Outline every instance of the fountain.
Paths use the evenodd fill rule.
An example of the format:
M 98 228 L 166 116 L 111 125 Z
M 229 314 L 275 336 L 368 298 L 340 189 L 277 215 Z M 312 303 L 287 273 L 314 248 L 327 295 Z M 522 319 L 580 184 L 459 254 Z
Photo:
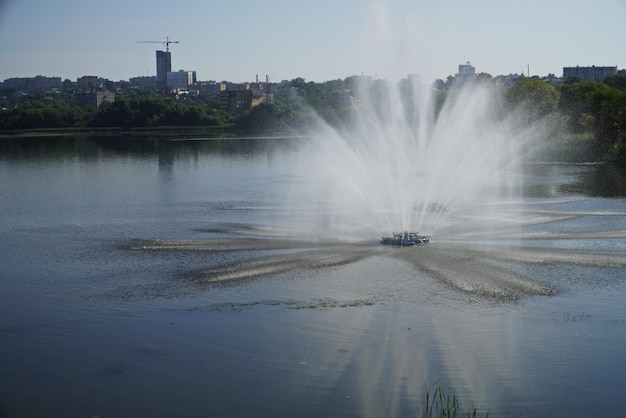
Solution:
M 517 187 L 519 157 L 537 133 L 536 127 L 517 123 L 516 115 L 504 106 L 503 89 L 488 81 L 456 79 L 453 87 L 445 92 L 436 90 L 430 84 L 433 80 L 422 80 L 416 71 L 427 71 L 428 58 L 419 55 L 424 46 L 419 44 L 420 23 L 417 17 L 405 15 L 395 16 L 387 2 L 373 1 L 368 3 L 369 16 L 364 44 L 367 45 L 362 66 L 382 71 L 383 77 L 361 75 L 359 88 L 352 91 L 352 119 L 344 127 L 329 126 L 320 121 L 316 136 L 310 140 L 297 169 L 301 182 L 296 184 L 292 202 L 326 212 L 327 220 L 314 226 L 336 236 L 357 239 L 374 236 L 386 236 L 405 231 L 440 236 L 453 219 L 462 220 L 470 212 L 485 215 L 491 203 L 511 197 Z M 455 229 L 463 228 L 462 221 Z
M 354 123 L 337 129 L 321 124 L 321 133 L 308 141 L 303 160 L 298 165 L 299 178 L 308 182 L 305 187 L 299 182 L 295 199 L 302 204 L 318 208 L 326 213 L 325 232 L 350 238 L 357 238 L 374 235 L 388 237 L 382 243 L 391 243 L 395 233 L 419 231 L 431 235 L 450 225 L 452 218 L 460 219 L 470 212 L 486 213 L 491 205 L 514 192 L 520 149 L 531 139 L 530 130 L 514 131 L 510 119 L 500 111 L 500 93 L 494 85 L 467 83 L 448 92 L 445 102 L 439 109 L 437 103 L 444 93 L 408 80 L 397 83 L 377 81 L 363 77 L 353 105 Z M 308 193 L 308 199 L 300 193 L 304 188 Z
M 588 253 L 587 249 L 559 249 L 549 242 L 545 247 L 534 241 L 538 239 L 579 239 L 586 234 L 556 232 L 536 234 L 539 224 L 550 225 L 582 216 L 575 210 L 534 210 L 537 206 L 555 202 L 526 202 L 521 191 L 520 159 L 541 135 L 542 124 L 523 123 L 516 111 L 504 105 L 503 89 L 493 83 L 474 80 L 459 82 L 444 92 L 420 82 L 418 77 L 399 75 L 398 58 L 413 57 L 416 52 L 395 54 L 389 52 L 399 44 L 405 49 L 410 36 L 405 36 L 398 42 L 389 39 L 381 22 L 381 31 L 376 24 L 366 25 L 372 33 L 369 51 L 383 50 L 383 58 L 373 60 L 393 67 L 397 82 L 364 76 L 358 77 L 360 84 L 350 92 L 352 100 L 350 118 L 341 126 L 327 124 L 320 118 L 311 135 L 308 129 L 302 148 L 290 150 L 280 167 L 288 170 L 276 182 L 285 201 L 273 206 L 261 205 L 250 223 L 221 224 L 206 231 L 217 236 L 194 239 L 139 239 L 128 244 L 129 249 L 145 251 L 195 251 L 236 253 L 238 257 L 225 257 L 223 262 L 189 271 L 183 277 L 197 284 L 212 285 L 309 270 L 313 279 L 324 268 L 346 267 L 357 271 L 373 259 L 385 263 L 390 259 L 416 267 L 410 273 L 425 274 L 461 292 L 502 300 L 515 300 L 525 295 L 554 295 L 556 289 L 534 274 L 527 274 L 526 265 L 536 263 L 552 264 L 565 263 L 592 266 L 624 266 L 623 251 Z M 606 231 L 593 234 L 593 239 L 614 238 L 616 232 L 607 226 Z M 420 251 L 402 251 L 407 246 L 420 247 Z M 361 277 L 360 273 L 352 272 L 347 277 Z M 395 249 L 388 252 L 379 242 Z M 397 298 L 406 293 L 399 287 Z M 437 245 L 421 245 L 432 241 Z

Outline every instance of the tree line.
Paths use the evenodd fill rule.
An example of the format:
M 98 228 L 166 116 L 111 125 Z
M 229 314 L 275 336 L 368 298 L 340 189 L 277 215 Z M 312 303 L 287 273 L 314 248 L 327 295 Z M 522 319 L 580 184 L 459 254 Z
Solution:
M 120 128 L 124 130 L 139 128 L 167 126 L 201 126 L 228 127 L 231 123 L 230 115 L 216 107 L 194 101 L 188 102 L 156 97 L 152 94 L 137 95 L 133 97 L 122 97 L 111 103 L 106 103 L 97 109 L 76 102 L 71 95 L 57 93 L 52 95 L 35 94 L 31 97 L 22 97 L 18 100 L 4 106 L 0 114 L 0 130 L 50 129 L 77 128 Z
M 68 93 L 22 95 L 14 92 L 1 91 L 0 131 L 46 128 L 120 128 L 124 130 L 170 126 L 197 126 L 261 134 L 296 131 L 321 120 L 334 127 L 350 126 L 356 116 L 355 110 L 366 94 L 368 103 L 374 104 L 376 113 L 384 114 L 389 100 L 389 81 L 369 79 L 364 89 L 362 77 L 353 76 L 342 80 L 333 80 L 321 83 L 307 82 L 301 77 L 273 87 L 274 103 L 258 105 L 241 115 L 235 116 L 220 109 L 218 93 L 204 93 L 197 96 L 186 96 L 181 100 L 158 97 L 154 91 L 141 89 L 129 90 L 117 96 L 115 102 L 107 103 L 96 109 L 80 104 Z M 600 82 L 593 82 L 571 79 L 559 84 L 556 78 L 521 77 L 511 84 L 499 83 L 499 79 L 483 73 L 470 81 L 450 77 L 446 80 L 436 80 L 431 86 L 436 104 L 435 109 L 440 109 L 447 100 L 452 100 L 458 91 L 469 83 L 488 85 L 503 100 L 502 107 L 493 111 L 504 112 L 515 111 L 524 115 L 527 123 L 548 119 L 563 132 L 575 135 L 586 135 L 591 138 L 596 159 L 626 163 L 626 70 L 622 70 Z M 398 83 L 397 90 L 407 112 L 415 112 L 414 86 L 406 78 Z

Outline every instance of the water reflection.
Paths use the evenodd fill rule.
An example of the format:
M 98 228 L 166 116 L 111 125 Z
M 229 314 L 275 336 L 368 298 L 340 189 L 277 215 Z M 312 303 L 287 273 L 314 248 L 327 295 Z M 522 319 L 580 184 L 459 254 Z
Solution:
M 240 158 L 265 158 L 274 151 L 281 150 L 294 149 L 294 138 L 247 138 L 235 139 L 231 138 L 181 137 L 176 135 L 169 137 L 159 137 L 136 135 L 111 135 L 107 136 L 87 135 L 59 135 L 57 136 L 42 136 L 18 138 L 0 138 L 0 157 L 6 161 L 12 161 L 74 157 L 84 160 L 90 160 L 109 157 L 129 156 L 134 158 L 158 156 L 160 160 L 173 161 L 178 158 L 198 157 L 202 155 L 233 156 Z
M 626 197 L 626 167 L 622 167 L 612 164 L 600 164 L 587 167 L 577 176 L 576 181 L 572 184 L 563 186 L 564 191 L 570 193 L 574 193 L 592 196 L 613 198 L 614 197 Z

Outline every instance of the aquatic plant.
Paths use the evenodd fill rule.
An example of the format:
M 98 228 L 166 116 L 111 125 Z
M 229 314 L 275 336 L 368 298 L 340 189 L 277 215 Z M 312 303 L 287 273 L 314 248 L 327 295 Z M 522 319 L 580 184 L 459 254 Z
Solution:
M 270 306 L 283 306 L 289 309 L 308 309 L 317 310 L 337 308 L 364 307 L 369 306 L 373 306 L 374 302 L 367 300 L 361 300 L 345 301 L 325 299 L 323 300 L 313 300 L 309 302 L 283 301 L 263 301 L 243 303 L 216 303 L 206 307 L 198 307 L 196 306 L 185 309 L 189 312 L 207 311 L 210 312 L 240 312 L 247 308 L 255 307 L 259 305 Z
M 423 407 L 418 406 L 417 411 L 424 418 L 431 418 L 435 417 L 446 418 L 456 418 L 460 411 L 460 402 L 459 397 L 456 392 L 451 393 L 447 392 L 442 386 L 438 385 L 434 388 L 434 392 L 431 393 L 432 388 L 427 388 L 425 396 L 425 401 Z M 477 408 L 472 404 L 465 415 L 470 418 L 475 418 L 479 416 Z M 489 410 L 485 414 L 485 418 L 489 417 Z

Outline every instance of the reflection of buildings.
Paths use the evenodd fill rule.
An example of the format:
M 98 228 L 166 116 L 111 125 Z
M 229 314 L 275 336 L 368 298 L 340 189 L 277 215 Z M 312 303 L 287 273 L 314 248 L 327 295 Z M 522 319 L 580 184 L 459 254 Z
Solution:
M 607 67 L 606 66 L 602 67 L 590 66 L 592 67 L 583 67 L 578 66 L 574 67 L 563 67 L 563 81 L 566 81 L 571 78 L 576 77 L 586 81 L 601 81 L 609 75 L 617 73 L 617 66 Z

